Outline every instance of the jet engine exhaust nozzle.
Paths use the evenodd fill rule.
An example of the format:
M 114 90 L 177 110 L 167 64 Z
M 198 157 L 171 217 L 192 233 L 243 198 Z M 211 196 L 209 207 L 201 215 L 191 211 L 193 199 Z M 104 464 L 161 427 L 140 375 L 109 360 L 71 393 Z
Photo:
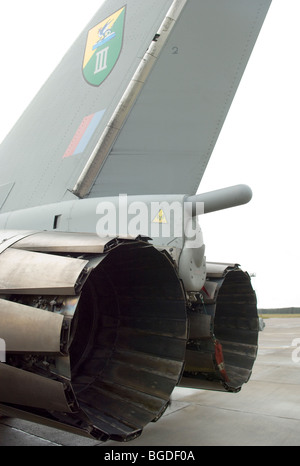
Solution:
M 159 418 L 166 409 L 172 392 L 181 377 L 187 339 L 187 323 L 185 295 L 173 263 L 168 254 L 159 251 L 143 240 L 118 239 L 101 241 L 96 235 L 52 232 L 27 233 L 0 244 L 0 337 L 6 341 L 6 364 L 0 364 L 0 411 L 39 423 L 44 419 L 48 425 L 104 441 L 109 439 L 128 441 L 140 435 L 146 424 Z

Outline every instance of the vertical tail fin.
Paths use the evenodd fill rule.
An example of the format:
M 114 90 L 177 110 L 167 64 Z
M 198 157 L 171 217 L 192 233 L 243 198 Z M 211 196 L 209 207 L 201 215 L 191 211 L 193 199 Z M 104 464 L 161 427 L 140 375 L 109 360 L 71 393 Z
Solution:
M 115 195 L 121 193 L 134 194 L 195 193 L 202 177 L 269 7 L 272 0 L 142 0 L 106 0 L 0 147 L 0 207 L 3 212 L 81 197 L 93 197 Z

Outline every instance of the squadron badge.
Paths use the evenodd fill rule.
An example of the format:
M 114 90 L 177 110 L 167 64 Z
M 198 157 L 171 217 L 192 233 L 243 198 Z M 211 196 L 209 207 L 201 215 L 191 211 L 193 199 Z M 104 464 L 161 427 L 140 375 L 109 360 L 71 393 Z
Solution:
M 125 17 L 126 8 L 125 6 L 101 22 L 89 31 L 87 40 L 83 65 L 83 73 L 86 80 L 89 84 L 96 86 L 100 86 L 113 69 L 118 60 L 122 48 L 123 40 Z

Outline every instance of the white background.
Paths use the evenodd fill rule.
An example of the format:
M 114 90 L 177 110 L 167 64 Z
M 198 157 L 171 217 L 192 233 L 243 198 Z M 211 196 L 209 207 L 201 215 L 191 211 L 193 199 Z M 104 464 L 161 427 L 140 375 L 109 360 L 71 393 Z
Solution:
M 257 292 L 259 308 L 273 307 L 300 306 L 300 258 L 299 243 L 300 233 L 299 210 L 300 191 L 299 168 L 299 139 L 300 69 L 299 65 L 300 35 L 300 0 L 273 0 L 273 2 L 238 92 L 198 192 L 203 192 L 241 183 L 247 183 L 253 190 L 253 201 L 246 206 L 206 215 L 201 220 L 208 260 L 240 263 L 248 271 L 257 275 L 253 282 Z M 0 17 L 1 84 L 0 89 L 0 141 L 2 140 L 84 27 L 101 5 L 102 0 L 52 0 L 46 3 L 39 0 L 15 0 L 11 2 L 1 2 Z

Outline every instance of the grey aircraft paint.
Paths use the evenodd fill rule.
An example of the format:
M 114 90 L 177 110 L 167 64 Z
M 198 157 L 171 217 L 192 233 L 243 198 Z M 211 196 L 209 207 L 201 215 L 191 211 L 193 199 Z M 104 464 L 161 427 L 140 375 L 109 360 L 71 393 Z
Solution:
M 210 263 L 206 261 L 204 240 L 196 216 L 250 202 L 252 193 L 249 187 L 240 185 L 200 195 L 195 195 L 271 2 L 265 0 L 106 0 L 0 147 L 0 337 L 1 347 L 0 378 L 0 413 L 42 423 L 99 440 L 129 441 L 139 436 L 148 423 L 159 419 L 166 410 L 173 390 L 178 386 L 237 393 L 249 379 L 256 356 L 259 325 L 255 295 L 249 275 L 236 264 Z

